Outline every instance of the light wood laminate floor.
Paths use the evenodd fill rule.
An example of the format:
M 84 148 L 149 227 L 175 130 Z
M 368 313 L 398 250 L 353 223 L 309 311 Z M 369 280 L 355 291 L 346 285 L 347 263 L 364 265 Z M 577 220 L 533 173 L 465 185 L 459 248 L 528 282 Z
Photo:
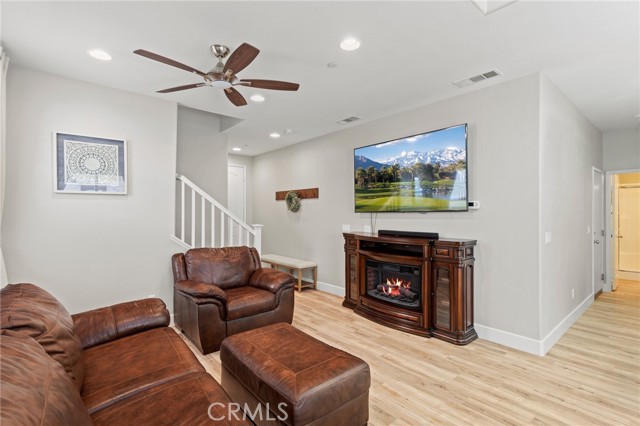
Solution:
M 342 298 L 314 290 L 296 293 L 294 326 L 329 344 L 349 352 L 365 360 L 371 366 L 372 382 L 370 393 L 370 425 L 496 425 L 501 424 L 524 425 L 640 425 L 640 283 L 620 280 L 617 292 L 603 293 L 551 350 L 545 357 L 539 357 L 479 339 L 466 346 L 460 347 L 434 339 L 427 339 L 390 329 L 360 317 L 341 305 Z M 191 346 L 207 370 L 216 380 L 220 380 L 220 353 L 203 356 Z

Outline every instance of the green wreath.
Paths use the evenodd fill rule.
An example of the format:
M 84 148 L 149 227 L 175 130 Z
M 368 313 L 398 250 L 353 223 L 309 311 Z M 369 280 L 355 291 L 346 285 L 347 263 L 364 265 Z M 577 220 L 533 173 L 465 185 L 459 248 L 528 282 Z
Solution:
M 296 212 L 300 209 L 301 205 L 300 199 L 298 194 L 294 191 L 290 191 L 286 194 L 285 199 L 287 207 L 288 210 L 295 213 Z

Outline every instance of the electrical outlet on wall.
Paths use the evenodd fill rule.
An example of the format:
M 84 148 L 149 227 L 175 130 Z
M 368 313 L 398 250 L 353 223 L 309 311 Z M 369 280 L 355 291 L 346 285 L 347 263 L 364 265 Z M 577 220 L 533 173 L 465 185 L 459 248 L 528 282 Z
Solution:
M 366 233 L 370 233 L 371 231 L 371 226 L 369 225 L 364 225 L 363 230 Z
M 342 227 L 342 232 L 350 232 L 350 225 L 348 224 L 343 224 Z

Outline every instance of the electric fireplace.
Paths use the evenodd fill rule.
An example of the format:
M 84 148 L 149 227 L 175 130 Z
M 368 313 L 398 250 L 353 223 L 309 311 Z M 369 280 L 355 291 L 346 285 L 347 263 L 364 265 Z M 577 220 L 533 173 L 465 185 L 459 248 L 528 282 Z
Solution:
M 422 273 L 420 267 L 366 259 L 365 264 L 365 271 L 367 295 L 376 299 L 384 301 L 391 304 L 418 311 L 422 309 L 423 298 L 421 293 Z
M 434 337 L 463 346 L 478 337 L 473 326 L 473 281 L 475 240 L 437 238 L 423 233 L 416 235 L 382 235 L 356 232 L 343 234 L 345 238 L 345 297 L 343 305 L 352 309 L 359 315 L 392 328 L 426 337 Z

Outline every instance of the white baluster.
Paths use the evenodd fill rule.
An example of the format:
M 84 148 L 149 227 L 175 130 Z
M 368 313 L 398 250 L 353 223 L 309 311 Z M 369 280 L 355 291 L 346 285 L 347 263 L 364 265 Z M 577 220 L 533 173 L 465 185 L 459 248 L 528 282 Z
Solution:
M 226 215 L 222 210 L 221 213 L 221 235 L 220 239 L 221 243 L 221 247 L 225 247 L 225 223 Z
M 205 199 L 204 195 L 201 195 L 201 239 L 202 247 L 206 247 L 205 234 L 206 227 L 205 223 L 205 219 L 206 215 L 205 208 L 206 208 Z
M 181 180 L 181 228 L 180 239 L 185 242 L 185 182 Z
M 254 238 L 253 247 L 257 250 L 260 255 L 261 253 L 261 245 L 262 233 L 262 229 L 264 225 L 260 224 L 254 224 L 252 225 L 255 231 Z
M 211 203 L 211 246 L 215 248 L 215 205 Z
M 191 246 L 196 247 L 196 240 L 195 233 L 196 235 L 195 223 L 196 217 L 195 219 L 196 203 L 196 192 L 192 188 L 191 205 Z

